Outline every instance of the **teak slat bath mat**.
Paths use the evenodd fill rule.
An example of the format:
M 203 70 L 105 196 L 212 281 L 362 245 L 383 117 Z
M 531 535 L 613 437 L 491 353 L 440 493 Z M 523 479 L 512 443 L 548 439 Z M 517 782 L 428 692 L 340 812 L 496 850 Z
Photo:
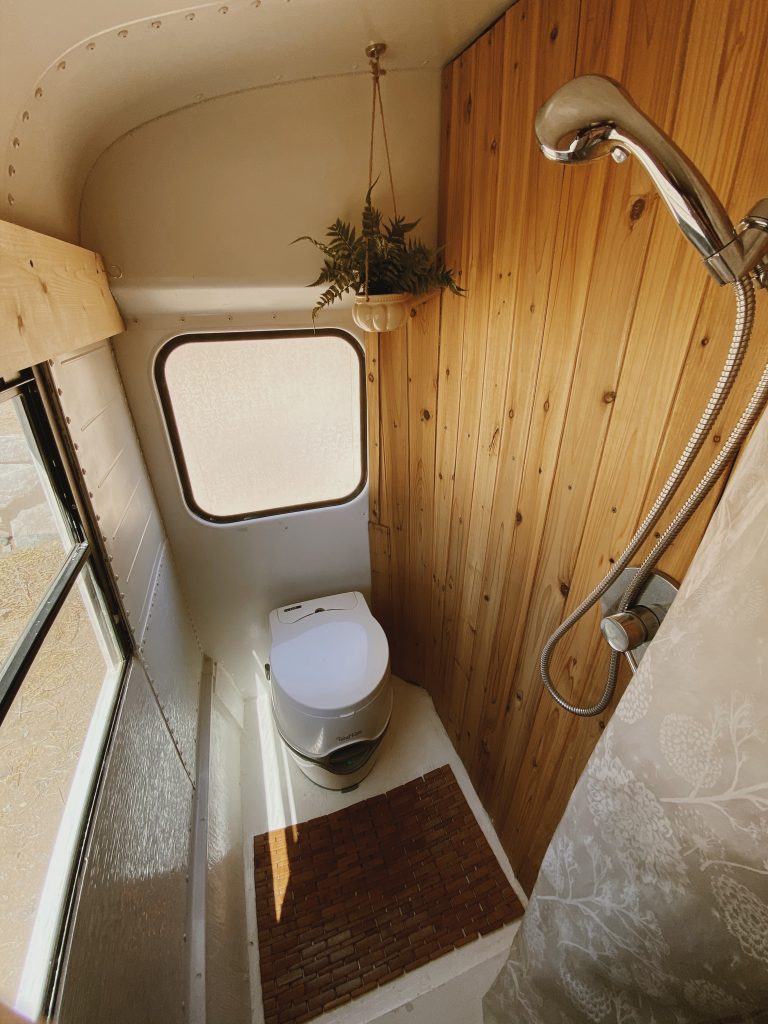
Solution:
M 256 900 L 262 989 L 266 1024 L 298 1024 L 344 1003 L 512 921 L 522 914 L 521 906 L 466 801 L 448 765 L 395 789 L 326 816 L 254 838 Z

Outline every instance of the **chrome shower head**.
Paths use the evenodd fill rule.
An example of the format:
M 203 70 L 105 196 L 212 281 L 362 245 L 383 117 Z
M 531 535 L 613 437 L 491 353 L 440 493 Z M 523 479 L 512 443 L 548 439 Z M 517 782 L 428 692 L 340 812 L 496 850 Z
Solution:
M 642 163 L 682 231 L 703 257 L 707 267 L 719 283 L 731 282 L 741 275 L 743 258 L 741 242 L 722 204 L 698 170 L 667 136 L 640 111 L 619 85 L 603 76 L 587 75 L 572 79 L 555 92 L 537 112 L 535 127 L 539 145 L 546 157 L 559 162 L 578 163 L 610 155 L 620 163 L 631 153 Z

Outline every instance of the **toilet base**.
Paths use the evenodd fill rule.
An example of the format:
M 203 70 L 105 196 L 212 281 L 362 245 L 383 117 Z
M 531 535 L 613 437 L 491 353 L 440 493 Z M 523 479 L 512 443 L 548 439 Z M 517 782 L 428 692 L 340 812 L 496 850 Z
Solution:
M 378 757 L 378 746 L 372 753 L 365 763 L 355 772 L 343 774 L 337 773 L 311 760 L 304 758 L 285 743 L 287 750 L 304 775 L 321 788 L 338 791 L 353 789 L 370 773 Z

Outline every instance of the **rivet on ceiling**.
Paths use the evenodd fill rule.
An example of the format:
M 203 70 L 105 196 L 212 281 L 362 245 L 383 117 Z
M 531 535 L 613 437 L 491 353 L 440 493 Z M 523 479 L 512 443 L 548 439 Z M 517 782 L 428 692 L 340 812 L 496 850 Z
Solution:
M 128 35 L 128 30 L 126 29 L 121 29 L 118 33 L 118 37 L 121 38 L 126 38 Z
M 225 5 L 226 6 L 221 6 L 219 9 L 219 13 L 222 14 L 227 14 L 229 11 L 229 7 Z
M 30 118 L 30 116 L 29 111 L 25 110 L 22 114 L 22 121 L 24 122 L 28 122 Z
M 163 21 L 157 20 L 153 21 L 152 20 L 150 27 L 154 29 L 160 29 Z
M 185 15 L 186 20 L 191 21 L 195 20 L 196 16 L 194 12 L 190 12 Z
M 13 176 L 15 175 L 16 171 L 15 166 L 11 164 L 9 164 L 8 169 L 8 175 L 12 177 Z
M 94 41 L 90 41 L 90 42 L 86 44 L 86 50 L 91 51 L 95 50 L 96 44 Z
M 21 143 L 19 138 L 18 137 L 14 137 L 12 141 L 12 145 L 14 149 L 16 149 L 20 148 Z
M 57 69 L 60 70 L 65 70 L 67 65 L 65 60 L 60 60 L 57 65 Z
M 36 99 L 42 98 L 43 94 L 43 90 L 42 87 L 38 86 L 35 90 L 35 91 L 34 95 Z
M 7 201 L 9 206 L 13 206 L 15 201 L 15 199 L 13 195 L 9 193 L 7 196 Z

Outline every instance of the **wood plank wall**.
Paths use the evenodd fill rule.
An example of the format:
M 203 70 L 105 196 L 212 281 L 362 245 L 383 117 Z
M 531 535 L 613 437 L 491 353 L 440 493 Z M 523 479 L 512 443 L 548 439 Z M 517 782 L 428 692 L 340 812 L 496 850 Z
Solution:
M 447 260 L 468 290 L 466 299 L 445 295 L 414 309 L 408 326 L 398 333 L 368 337 L 373 605 L 390 638 L 394 671 L 428 688 L 508 851 L 521 882 L 529 889 L 571 790 L 608 718 L 581 720 L 563 713 L 541 689 L 538 654 L 547 636 L 605 573 L 636 529 L 687 439 L 719 373 L 732 334 L 733 293 L 712 283 L 635 160 L 564 167 L 544 161 L 533 141 L 534 112 L 557 87 L 577 73 L 603 73 L 615 78 L 697 163 L 737 221 L 768 188 L 767 95 L 761 73 L 768 44 L 768 4 L 755 0 L 522 0 L 444 71 L 441 218 Z M 594 702 L 602 691 L 607 659 L 594 612 L 559 645 L 554 674 L 570 700 Z M 757 330 L 745 372 L 691 476 L 694 485 L 739 414 L 768 354 L 764 295 L 759 295 Z M 715 504 L 712 499 L 675 543 L 661 567 L 682 578 Z

